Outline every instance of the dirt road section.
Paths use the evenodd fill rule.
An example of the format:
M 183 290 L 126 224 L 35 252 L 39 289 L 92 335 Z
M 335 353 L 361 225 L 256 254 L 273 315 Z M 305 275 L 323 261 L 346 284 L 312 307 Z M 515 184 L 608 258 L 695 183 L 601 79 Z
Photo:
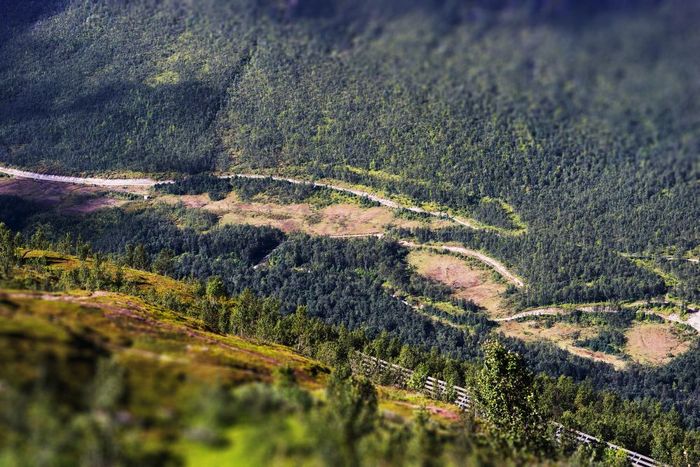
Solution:
M 509 282 L 519 288 L 524 287 L 524 282 L 514 274 L 509 271 L 501 262 L 478 251 L 462 247 L 446 245 L 420 244 L 407 241 L 399 241 L 400 244 L 408 248 L 424 248 L 439 251 L 446 251 L 455 253 L 474 258 L 491 267 Z
M 9 168 L 0 166 L 0 173 L 4 173 L 13 177 L 54 182 L 107 187 L 151 187 L 160 183 L 172 183 L 172 181 L 159 181 L 147 178 L 134 178 L 120 179 L 98 178 L 91 178 L 75 177 L 36 173 Z
M 291 178 L 253 174 L 234 174 L 222 176 L 222 178 L 268 179 L 300 185 L 309 185 L 352 194 L 356 196 L 363 197 L 387 207 L 395 209 L 405 209 L 416 213 L 425 214 L 435 217 L 449 219 L 456 223 L 472 229 L 480 229 L 475 224 L 469 221 L 449 214 L 444 212 L 431 211 L 415 206 L 408 206 L 402 205 L 392 200 L 380 197 L 369 192 L 331 184 L 319 182 L 314 182 Z

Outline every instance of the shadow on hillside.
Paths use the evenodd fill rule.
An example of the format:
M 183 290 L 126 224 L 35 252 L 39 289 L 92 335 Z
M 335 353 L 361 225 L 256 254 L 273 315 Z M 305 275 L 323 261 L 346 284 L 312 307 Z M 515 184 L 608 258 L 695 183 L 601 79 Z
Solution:
M 0 22 L 0 40 L 4 40 L 12 36 L 13 33 L 20 32 L 28 28 L 37 21 L 59 13 L 65 9 L 68 4 L 68 0 L 0 0 L 0 10 L 2 18 Z
M 567 25 L 580 25 L 602 14 L 637 10 L 673 0 L 482 0 L 287 0 L 283 2 L 276 2 L 278 14 L 287 20 L 299 18 L 333 18 L 339 23 L 362 20 L 389 21 L 403 15 L 410 14 L 439 15 L 452 24 L 477 20 L 490 13 L 494 13 L 519 10 L 527 14 L 533 22 L 547 21 Z
M 212 169 L 214 161 L 213 148 L 216 143 L 214 122 L 221 103 L 221 90 L 197 81 L 190 81 L 153 87 L 137 82 L 115 82 L 91 89 L 80 85 L 82 70 L 78 69 L 49 81 L 26 81 L 16 88 L 19 92 L 9 96 L 0 110 L 0 126 L 7 129 L 0 146 L 14 149 L 8 153 L 6 163 L 28 166 L 60 161 L 52 170 L 73 170 L 84 171 L 125 168 L 154 172 L 178 171 L 188 173 L 196 173 Z M 64 87 L 59 83 L 74 83 Z

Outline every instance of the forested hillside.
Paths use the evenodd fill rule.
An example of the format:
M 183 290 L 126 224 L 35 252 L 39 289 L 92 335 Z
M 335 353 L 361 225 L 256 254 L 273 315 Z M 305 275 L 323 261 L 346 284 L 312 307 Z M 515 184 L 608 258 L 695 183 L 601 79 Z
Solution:
M 234 334 L 257 343 L 281 343 L 330 365 L 346 364 L 352 350 L 466 385 L 484 361 L 484 345 L 496 336 L 505 348 L 521 355 L 548 417 L 654 455 L 668 463 L 697 463 L 695 447 L 700 425 L 700 346 L 691 325 L 700 330 L 700 2 L 686 0 L 0 0 L 0 165 L 42 173 L 122 179 L 149 176 L 146 187 L 6 179 L 0 183 L 0 287 L 23 295 L 0 300 L 0 345 L 18 333 L 39 341 L 42 333 L 66 337 L 52 319 L 37 318 L 38 312 L 81 327 L 80 321 L 39 301 L 42 293 L 71 303 L 69 311 L 82 317 L 80 298 L 109 313 L 105 306 L 122 306 L 116 293 L 189 321 L 191 329 L 230 339 Z M 264 416 L 288 415 L 308 431 L 316 418 L 328 416 L 328 403 L 308 402 L 309 394 L 290 399 L 277 392 L 253 395 L 277 407 Z M 363 455 L 389 463 L 396 453 L 382 442 L 397 435 L 398 450 L 434 435 L 407 424 L 414 437 L 376 423 L 376 407 L 370 408 L 374 442 Z M 635 344 L 627 331 L 663 328 L 678 346 L 664 350 L 655 364 L 633 359 L 630 348 L 646 346 L 643 332 Z M 154 350 L 131 336 L 100 343 L 88 366 L 90 384 L 102 385 L 97 354 L 136 353 L 139 359 Z M 471 281 L 488 289 L 495 310 L 457 293 Z M 566 328 L 575 351 L 528 334 Z M 0 444 L 29 428 L 0 420 Z M 516 453 L 504 461 L 521 462 L 521 453 L 557 462 L 565 458 L 551 452 Z M 146 413 L 145 432 L 168 425 L 155 411 Z M 246 403 L 246 396 L 226 387 L 226 403 Z M 25 407 L 40 406 L 42 394 L 19 397 Z M 90 418 L 102 409 L 72 399 Z M 336 396 L 365 389 L 348 380 Z M 178 433 L 185 440 L 190 420 L 178 419 Z M 459 453 L 452 431 L 442 448 Z M 493 449 L 476 440 L 475 457 Z M 16 441 L 17 457 L 33 446 Z M 86 336 L 84 327 L 69 336 L 79 342 Z M 446 247 L 472 254 L 449 256 Z M 114 416 L 121 400 L 104 409 Z M 168 455 L 178 458 L 177 446 L 167 446 Z M 8 363 L 19 358 L 10 344 Z
M 29 245 L 38 249 L 54 243 L 69 252 L 88 254 L 92 251 L 115 258 L 132 267 L 151 270 L 185 280 L 206 281 L 216 279 L 227 293 L 241 293 L 247 289 L 280 300 L 280 313 L 290 314 L 303 305 L 309 315 L 328 323 L 366 332 L 371 338 L 385 335 L 395 342 L 380 350 L 382 358 L 398 358 L 403 343 L 466 361 L 482 358 L 481 345 L 495 332 L 494 323 L 468 303 L 452 302 L 464 310 L 457 316 L 434 310 L 438 320 L 419 314 L 392 294 L 386 286 L 436 300 L 449 300 L 446 288 L 414 273 L 406 262 L 407 251 L 391 239 L 357 239 L 352 241 L 295 234 L 286 235 L 276 229 L 240 225 L 216 226 L 213 218 L 197 210 L 160 206 L 155 209 L 136 204 L 124 209 L 109 209 L 82 216 L 67 216 L 50 211 L 34 215 L 17 216 L 14 210 L 37 211 L 42 207 L 30 206 L 0 197 L 0 219 L 16 219 L 9 226 L 23 231 Z M 633 365 L 620 372 L 609 365 L 575 356 L 554 346 L 543 343 L 524 343 L 515 339 L 504 339 L 508 346 L 519 351 L 534 371 L 554 377 L 564 375 L 578 382 L 586 381 L 599 390 L 612 390 L 624 397 L 636 400 L 655 398 L 667 408 L 675 407 L 689 426 L 700 426 L 700 386 L 696 369 L 700 351 L 697 343 L 685 354 L 660 367 Z
M 134 255 L 104 257 L 83 241 L 64 238 L 54 244 L 36 233 L 28 240 L 0 225 L 0 394 L 0 459 L 11 465 L 90 463 L 94 464 L 217 465 L 224 463 L 254 465 L 287 461 L 324 465 L 503 464 L 620 465 L 624 454 L 615 450 L 556 441 L 552 423 L 557 420 L 670 463 L 695 464 L 700 457 L 697 442 L 700 432 L 688 428 L 675 411 L 667 411 L 653 398 L 631 402 L 564 377 L 554 379 L 532 373 L 521 356 L 492 339 L 483 345 L 484 362 L 469 362 L 403 343 L 384 332 L 373 338 L 362 330 L 330 325 L 308 315 L 303 305 L 287 315 L 282 313 L 278 299 L 263 299 L 247 290 L 236 296 L 227 295 L 219 279 L 180 281 L 130 266 Z M 356 365 L 359 352 L 389 359 L 414 370 L 409 380 L 402 382 L 389 372 L 364 372 Z M 466 385 L 481 410 L 458 415 L 454 405 L 455 385 Z M 446 388 L 419 394 L 429 375 L 444 377 Z
M 698 176 L 700 43 L 698 3 L 678 0 L 639 2 L 614 1 L 580 2 L 527 1 L 515 2 L 457 1 L 233 1 L 95 2 L 94 1 L 6 2 L 9 21 L 3 21 L 0 63 L 0 162 L 58 173 L 129 171 L 154 173 L 269 169 L 298 175 L 335 177 L 492 218 L 496 226 L 506 222 L 484 199 L 500 199 L 511 205 L 528 226 L 527 237 L 512 241 L 494 237 L 486 242 L 530 278 L 529 305 L 557 301 L 639 297 L 658 289 L 658 284 L 629 285 L 629 275 L 645 275 L 633 265 L 615 265 L 617 253 L 683 253 L 698 246 L 700 213 Z M 580 271 L 567 270 L 580 263 Z

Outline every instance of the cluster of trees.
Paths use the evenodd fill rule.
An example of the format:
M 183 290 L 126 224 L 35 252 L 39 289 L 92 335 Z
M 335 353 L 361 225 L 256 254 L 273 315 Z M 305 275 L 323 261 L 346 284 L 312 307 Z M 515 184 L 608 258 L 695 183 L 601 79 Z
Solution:
M 700 435 L 698 431 L 678 431 L 678 424 L 682 418 L 676 410 L 669 410 L 654 399 L 626 400 L 614 391 L 597 392 L 588 383 L 576 384 L 569 378 L 562 377 L 555 380 L 550 380 L 536 388 L 539 411 L 545 417 L 557 420 L 569 427 L 583 430 L 592 435 L 606 439 L 613 439 L 618 443 L 631 449 L 636 449 L 671 465 L 693 465 L 700 454 L 697 448 Z
M 582 347 L 588 348 L 594 351 L 607 353 L 614 355 L 624 355 L 624 347 L 627 342 L 627 338 L 623 332 L 617 329 L 604 329 L 595 336 L 575 341 L 575 345 Z
M 206 0 L 195 4 L 174 0 L 172 5 L 144 3 L 94 5 L 87 2 L 33 2 L 26 9 L 12 8 L 0 31 L 7 38 L 0 54 L 0 157 L 4 162 L 58 172 L 128 171 L 197 173 L 215 169 L 276 168 L 313 177 L 334 177 L 445 206 L 499 227 L 513 227 L 512 217 L 490 198 L 508 201 L 528 226 L 528 234 L 517 238 L 454 236 L 456 240 L 489 250 L 517 268 L 530 285 L 522 301 L 525 305 L 637 297 L 664 292 L 657 278 L 631 265 L 617 253 L 657 252 L 674 246 L 682 254 L 700 243 L 697 156 L 698 135 L 693 126 L 699 112 L 697 76 L 698 9 L 687 1 L 664 0 L 632 13 L 614 1 L 598 2 L 590 10 L 567 2 L 502 2 L 487 7 L 484 2 L 382 1 L 350 6 L 345 0 L 280 2 Z M 197 179 L 218 197 L 228 188 L 205 176 Z M 61 85 L 44 82 L 47 68 Z M 664 43 L 663 55 L 647 44 Z M 683 296 L 697 296 L 695 284 Z M 45 14 L 52 18 L 28 27 Z
M 178 195 L 188 195 L 208 193 L 212 200 L 221 200 L 232 190 L 228 180 L 219 178 L 207 173 L 201 173 L 182 178 L 177 180 L 173 183 L 165 183 L 156 185 L 155 190 L 163 192 Z
M 259 194 L 264 194 L 278 200 L 283 203 L 303 202 L 307 200 L 315 194 L 326 190 L 312 185 L 292 184 L 284 182 L 280 182 L 269 179 L 257 179 L 235 178 L 231 180 L 231 186 L 243 200 L 249 200 Z
M 669 260 L 667 259 L 660 259 L 655 262 L 656 266 L 675 279 L 675 283 L 672 287 L 672 294 L 686 302 L 695 304 L 700 303 L 700 264 L 682 259 L 674 259 Z
M 82 241 L 70 243 L 64 236 L 58 244 L 51 244 L 40 235 L 24 241 L 2 226 L 3 252 L 10 243 L 15 251 L 16 264 L 47 274 L 46 264 L 18 256 L 19 248 L 34 245 L 81 252 L 92 260 L 68 274 L 47 277 L 43 285 L 46 291 L 77 287 L 89 288 L 98 277 L 102 289 L 125 291 L 142 297 L 148 301 L 200 319 L 212 330 L 286 345 L 335 367 L 347 366 L 356 350 L 415 369 L 416 374 L 441 378 L 452 384 L 475 388 L 477 400 L 486 407 L 488 437 L 502 453 L 505 446 L 514 455 L 553 455 L 540 435 L 543 420 L 557 420 L 663 460 L 700 459 L 694 449 L 698 436 L 697 432 L 685 430 L 687 418 L 658 401 L 648 398 L 628 401 L 621 385 L 615 387 L 616 392 L 601 393 L 594 389 L 606 375 L 590 372 L 587 384 L 579 384 L 571 377 L 550 378 L 540 373 L 530 360 L 533 349 L 519 348 L 527 358 L 523 358 L 512 350 L 513 342 L 505 341 L 506 346 L 486 342 L 483 363 L 452 356 L 426 344 L 412 345 L 390 332 L 372 333 L 364 329 L 331 324 L 309 314 L 305 306 L 299 306 L 291 313 L 285 313 L 285 304 L 274 297 L 262 299 L 248 290 L 230 297 L 221 278 L 211 277 L 197 289 L 202 298 L 186 304 L 171 296 L 142 290 L 120 279 L 118 263 L 109 266 Z M 627 384 L 639 377 L 647 384 L 659 384 L 660 378 L 638 372 L 624 377 Z M 651 395 L 649 388 L 637 385 L 629 390 Z M 509 417 L 502 416 L 506 407 L 510 408 Z M 688 395 L 687 386 L 682 386 L 683 393 Z M 687 381 L 687 371 L 680 377 Z M 71 277 L 75 282 L 65 283 Z M 115 258 L 123 261 L 125 256 Z
M 627 354 L 624 349 L 627 339 L 625 332 L 634 322 L 648 322 L 663 323 L 664 319 L 655 314 L 645 312 L 641 310 L 625 309 L 618 307 L 614 312 L 583 312 L 579 310 L 575 310 L 570 313 L 535 318 L 545 327 L 550 327 L 556 322 L 572 323 L 582 327 L 591 326 L 600 327 L 600 331 L 594 336 L 582 339 L 576 339 L 574 345 L 588 348 L 592 350 L 620 356 L 626 358 Z M 688 327 L 693 334 L 692 329 Z
M 81 218 L 43 214 L 31 221 L 25 215 L 26 236 L 32 236 L 39 221 L 48 237 L 56 241 L 70 232 L 80 232 L 96 252 L 124 257 L 132 264 L 157 270 L 178 278 L 204 281 L 213 276 L 219 276 L 227 293 L 240 293 L 247 288 L 259 295 L 278 298 L 284 314 L 293 313 L 299 305 L 305 306 L 309 315 L 323 319 L 326 323 L 341 324 L 350 329 L 364 328 L 374 338 L 385 330 L 405 344 L 432 347 L 456 358 L 481 358 L 481 346 L 492 326 L 479 312 L 468 312 L 461 318 L 443 316 L 439 310 L 428 310 L 437 317 L 468 326 L 469 333 L 419 314 L 394 297 L 385 287 L 387 283 L 412 295 L 444 300 L 447 296 L 445 289 L 412 273 L 405 261 L 406 250 L 390 240 L 373 238 L 349 241 L 300 235 L 288 236 L 274 229 L 245 226 L 210 227 L 204 234 L 193 228 L 182 228 L 178 209 L 145 209 L 107 210 Z M 675 406 L 691 426 L 700 425 L 700 383 L 692 370 L 700 352 L 696 347 L 662 368 L 646 368 L 633 365 L 626 371 L 619 372 L 604 364 L 574 356 L 554 346 L 541 343 L 525 344 L 514 339 L 507 339 L 508 346 L 522 354 L 535 372 L 552 376 L 567 375 L 578 381 L 589 379 L 596 389 L 611 388 L 625 397 L 638 398 L 644 396 L 658 398 L 666 407 Z M 619 268 L 632 263 L 615 254 Z M 491 238 L 487 233 L 468 233 L 476 238 Z M 628 276 L 630 283 L 639 283 L 631 269 Z M 648 278 L 656 283 L 657 277 L 649 272 Z M 571 263 L 572 268 L 586 268 L 578 263 Z M 255 268 L 267 256 L 265 264 Z M 454 229 L 448 232 L 469 232 Z M 601 287 L 611 286 L 600 282 Z
M 483 249 L 510 266 L 523 277 L 527 285 L 523 290 L 513 294 L 513 299 L 523 307 L 543 305 L 554 303 L 580 303 L 656 297 L 666 292 L 667 288 L 662 278 L 650 271 L 637 266 L 630 260 L 600 245 L 572 243 L 568 244 L 559 241 L 566 235 L 553 232 L 543 233 L 540 238 L 530 235 L 514 237 L 501 236 L 491 232 L 475 231 L 459 227 L 453 227 L 436 230 L 421 227 L 413 229 L 397 229 L 396 234 L 402 237 L 414 237 L 421 242 L 436 241 L 442 242 L 457 241 L 477 249 Z
M 17 238 L 14 232 L 7 228 L 4 223 L 0 223 L 0 278 L 5 279 L 11 275 L 13 268 L 17 265 L 19 258 L 19 253 L 18 249 L 21 242 L 21 237 Z

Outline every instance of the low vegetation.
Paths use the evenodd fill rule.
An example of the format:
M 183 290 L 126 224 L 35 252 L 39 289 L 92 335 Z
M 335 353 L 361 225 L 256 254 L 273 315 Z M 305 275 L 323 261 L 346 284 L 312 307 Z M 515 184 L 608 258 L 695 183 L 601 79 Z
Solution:
M 410 265 L 416 268 L 417 273 L 449 287 L 454 298 L 470 300 L 480 307 L 484 308 L 491 317 L 496 317 L 506 313 L 503 294 L 507 288 L 493 271 L 475 260 L 471 260 L 447 254 L 441 254 L 419 249 L 409 253 L 407 260 Z

